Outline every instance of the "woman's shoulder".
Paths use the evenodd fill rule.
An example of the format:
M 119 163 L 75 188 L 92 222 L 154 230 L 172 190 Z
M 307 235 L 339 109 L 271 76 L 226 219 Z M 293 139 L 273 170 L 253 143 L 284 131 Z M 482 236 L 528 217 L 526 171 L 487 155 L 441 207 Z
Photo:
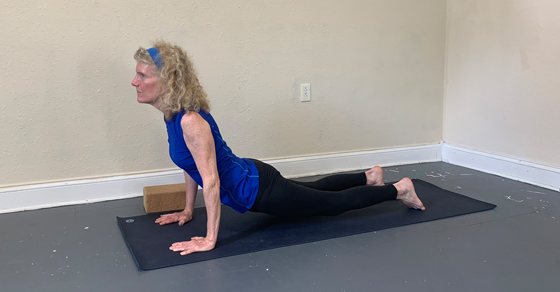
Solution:
M 208 124 L 210 127 L 213 120 L 211 116 L 208 112 L 202 111 L 196 112 L 198 111 L 187 111 L 182 115 L 181 120 L 181 126 L 189 128 L 190 127 L 203 124 Z

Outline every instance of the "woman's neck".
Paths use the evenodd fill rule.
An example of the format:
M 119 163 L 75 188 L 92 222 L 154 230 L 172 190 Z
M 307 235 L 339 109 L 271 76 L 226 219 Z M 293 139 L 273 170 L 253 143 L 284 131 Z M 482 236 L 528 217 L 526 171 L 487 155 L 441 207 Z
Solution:
M 164 105 L 162 101 L 161 102 L 161 98 L 158 98 L 151 103 L 149 104 L 151 105 L 160 111 L 165 114 L 164 109 L 163 110 L 164 106 Z

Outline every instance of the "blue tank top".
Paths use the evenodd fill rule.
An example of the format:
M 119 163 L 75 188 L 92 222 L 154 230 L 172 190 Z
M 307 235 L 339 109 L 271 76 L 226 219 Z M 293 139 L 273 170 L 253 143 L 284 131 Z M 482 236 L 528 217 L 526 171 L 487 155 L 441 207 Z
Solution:
M 235 156 L 222 138 L 217 125 L 212 116 L 208 112 L 200 111 L 199 113 L 210 126 L 215 145 L 216 153 L 217 165 L 220 181 L 220 198 L 222 203 L 231 207 L 238 212 L 243 213 L 251 208 L 257 196 L 259 185 L 259 176 L 258 171 L 254 163 L 248 159 Z M 181 125 L 181 120 L 185 113 L 184 111 L 176 114 L 170 121 L 165 121 L 167 127 L 170 157 L 175 164 L 188 173 L 195 182 L 203 188 L 203 182 L 194 160 L 185 142 Z

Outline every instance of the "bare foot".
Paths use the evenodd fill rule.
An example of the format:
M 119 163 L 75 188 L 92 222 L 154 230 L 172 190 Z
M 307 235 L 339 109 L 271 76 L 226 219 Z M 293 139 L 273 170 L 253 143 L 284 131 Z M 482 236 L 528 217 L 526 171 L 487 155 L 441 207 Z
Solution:
M 376 186 L 384 186 L 383 175 L 383 171 L 381 167 L 377 166 L 376 166 L 365 172 L 367 180 L 367 185 Z
M 409 178 L 404 178 L 393 185 L 396 187 L 398 192 L 397 199 L 402 200 L 403 203 L 410 208 L 418 209 L 424 211 L 425 208 L 422 202 L 418 197 L 415 191 L 414 186 L 412 182 Z

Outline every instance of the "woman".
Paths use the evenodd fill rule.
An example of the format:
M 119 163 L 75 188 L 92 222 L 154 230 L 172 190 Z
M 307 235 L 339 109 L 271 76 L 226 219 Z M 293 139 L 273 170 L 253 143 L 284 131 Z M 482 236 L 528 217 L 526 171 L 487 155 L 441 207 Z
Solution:
M 163 113 L 167 128 L 171 159 L 184 171 L 186 187 L 186 206 L 184 211 L 160 216 L 155 222 L 162 225 L 178 222 L 180 226 L 191 220 L 198 186 L 202 187 L 208 217 L 206 237 L 194 237 L 189 241 L 175 243 L 169 248 L 183 255 L 192 253 L 213 250 L 217 241 L 220 219 L 220 202 L 231 207 L 241 213 L 248 211 L 261 212 L 284 217 L 300 217 L 320 215 L 336 215 L 349 210 L 367 207 L 384 201 L 398 199 L 411 208 L 426 210 L 415 192 L 411 179 L 405 178 L 392 185 L 384 185 L 382 168 L 376 166 L 364 173 L 331 175 L 315 182 L 298 182 L 285 179 L 271 166 L 260 161 L 235 156 L 222 138 L 218 126 L 209 112 L 209 104 L 206 94 L 195 73 L 193 66 L 186 53 L 181 48 L 159 40 L 151 49 L 138 48 L 134 56 L 137 62 L 136 75 L 132 82 L 137 91 L 137 102 L 152 105 Z

